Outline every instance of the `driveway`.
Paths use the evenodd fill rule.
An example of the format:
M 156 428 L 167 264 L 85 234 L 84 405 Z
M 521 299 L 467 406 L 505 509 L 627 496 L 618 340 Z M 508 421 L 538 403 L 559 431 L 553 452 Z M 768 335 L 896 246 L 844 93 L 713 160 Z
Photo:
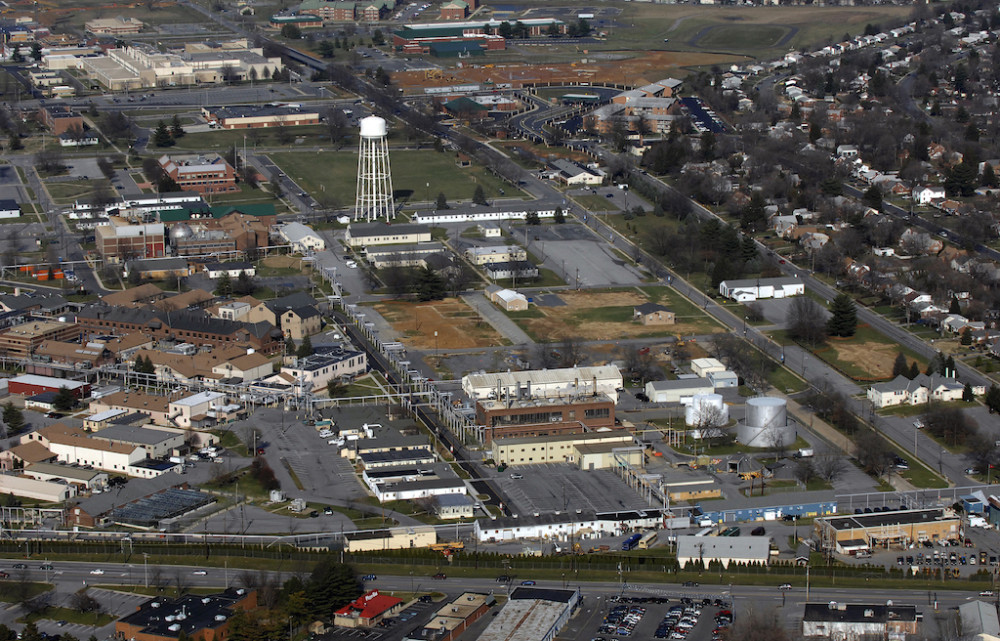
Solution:
M 533 339 L 529 336 L 507 316 L 486 299 L 482 293 L 467 293 L 462 295 L 462 299 L 471 307 L 477 311 L 483 319 L 502 335 L 516 345 L 525 344 L 534 344 Z

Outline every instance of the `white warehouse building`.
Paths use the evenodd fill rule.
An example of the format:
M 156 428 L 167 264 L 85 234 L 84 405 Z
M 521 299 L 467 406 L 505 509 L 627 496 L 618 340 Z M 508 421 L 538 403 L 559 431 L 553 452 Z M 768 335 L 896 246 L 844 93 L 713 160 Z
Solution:
M 723 296 L 741 302 L 752 302 L 759 299 L 772 298 L 783 298 L 805 294 L 805 287 L 803 282 L 797 278 L 789 277 L 730 280 L 722 281 L 719 285 L 719 293 Z
M 611 365 L 599 366 L 564 368 L 553 369 L 471 374 L 462 377 L 463 392 L 472 400 L 495 399 L 506 396 L 517 397 L 519 390 L 526 391 L 528 398 L 539 397 L 546 398 L 577 395 L 590 393 L 606 395 L 617 404 L 619 392 L 623 387 L 623 377 L 618 367 Z

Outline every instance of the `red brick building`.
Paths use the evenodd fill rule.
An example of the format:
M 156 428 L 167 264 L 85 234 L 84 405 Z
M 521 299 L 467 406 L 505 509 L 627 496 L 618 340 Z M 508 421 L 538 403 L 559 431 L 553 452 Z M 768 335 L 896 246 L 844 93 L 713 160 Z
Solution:
M 132 259 L 143 259 L 164 257 L 165 253 L 166 242 L 165 229 L 163 223 L 154 223 L 134 225 L 129 225 L 123 219 L 111 218 L 111 224 L 98 226 L 95 231 L 95 237 L 96 249 L 104 260 L 114 263 Z
M 51 106 L 42 107 L 39 111 L 39 117 L 41 121 L 53 134 L 57 136 L 68 132 L 83 131 L 84 127 L 84 121 L 82 115 L 74 111 L 68 106 Z
M 165 174 L 172 178 L 182 191 L 195 191 L 202 194 L 238 191 L 235 169 L 224 159 L 218 154 L 204 155 L 174 156 L 164 155 L 159 159 L 159 163 Z

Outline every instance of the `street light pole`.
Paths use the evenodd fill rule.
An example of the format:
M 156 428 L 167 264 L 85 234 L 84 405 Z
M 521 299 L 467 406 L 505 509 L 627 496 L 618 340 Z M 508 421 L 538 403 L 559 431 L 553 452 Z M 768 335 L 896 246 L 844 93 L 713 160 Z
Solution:
M 148 579 L 148 553 L 143 552 L 144 562 L 144 587 L 149 588 Z

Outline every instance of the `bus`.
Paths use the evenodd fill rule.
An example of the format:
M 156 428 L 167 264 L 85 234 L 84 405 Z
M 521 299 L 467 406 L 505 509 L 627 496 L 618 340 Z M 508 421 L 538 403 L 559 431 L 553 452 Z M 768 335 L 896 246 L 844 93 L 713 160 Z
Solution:
M 643 550 L 651 548 L 657 541 L 658 534 L 657 531 L 651 531 L 644 534 L 639 540 L 637 544 L 638 549 Z
M 621 548 L 622 551 L 629 551 L 634 550 L 641 537 L 641 535 L 637 533 L 630 536 L 622 543 Z
M 710 536 L 715 529 L 714 525 L 710 527 L 706 527 L 699 531 L 693 536 L 700 537 Z

